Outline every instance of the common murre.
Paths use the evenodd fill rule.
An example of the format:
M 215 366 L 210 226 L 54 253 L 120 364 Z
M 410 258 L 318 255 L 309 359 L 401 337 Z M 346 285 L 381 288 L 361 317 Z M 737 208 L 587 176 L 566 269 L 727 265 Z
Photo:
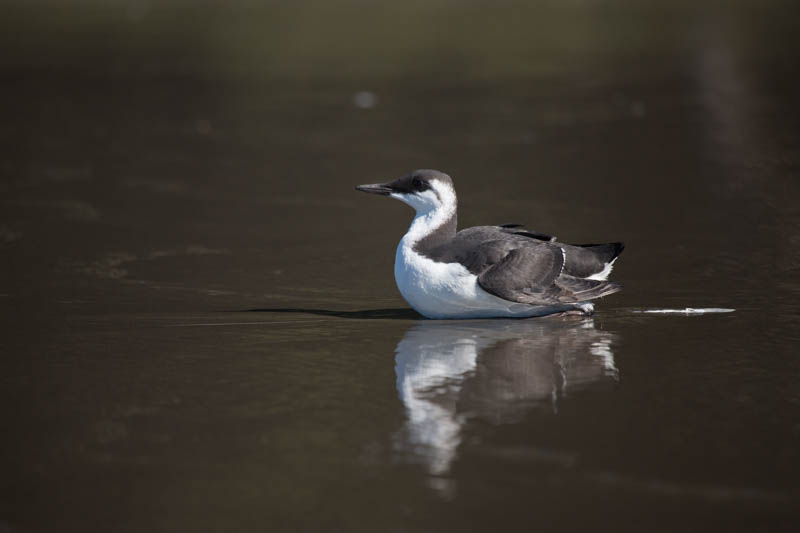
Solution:
M 518 224 L 479 226 L 457 231 L 457 199 L 451 176 L 435 170 L 421 169 L 387 183 L 355 186 L 360 191 L 387 196 L 403 201 L 417 210 L 411 226 L 398 245 L 394 270 L 398 289 L 410 306 L 425 317 L 439 319 L 543 316 L 558 313 L 592 314 L 594 307 L 589 301 L 620 291 L 621 285 L 606 280 L 617 257 L 625 247 L 622 243 L 571 245 L 558 242 L 555 237 L 526 229 Z

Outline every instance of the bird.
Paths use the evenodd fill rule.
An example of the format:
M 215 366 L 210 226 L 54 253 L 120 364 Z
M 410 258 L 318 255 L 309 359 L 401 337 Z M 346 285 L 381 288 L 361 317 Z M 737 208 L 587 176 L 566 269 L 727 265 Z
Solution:
M 358 185 L 355 190 L 397 199 L 414 208 L 416 213 L 407 232 L 398 243 L 393 271 L 399 291 L 410 307 L 428 319 L 525 318 L 553 315 L 592 315 L 595 305 L 590 301 L 621 291 L 621 284 L 606 280 L 624 246 L 621 242 L 601 244 L 567 244 L 559 242 L 555 236 L 527 229 L 521 223 L 471 227 L 457 231 L 457 198 L 452 178 L 444 172 L 421 168 L 390 182 Z

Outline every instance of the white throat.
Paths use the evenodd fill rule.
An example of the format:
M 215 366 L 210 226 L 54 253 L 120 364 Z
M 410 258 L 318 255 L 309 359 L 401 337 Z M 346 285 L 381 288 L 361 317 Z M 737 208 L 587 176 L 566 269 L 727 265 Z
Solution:
M 429 235 L 452 218 L 456 214 L 457 200 L 454 189 L 450 186 L 441 182 L 435 181 L 431 184 L 432 188 L 420 193 L 410 194 L 392 193 L 390 196 L 406 203 L 415 209 L 416 214 L 402 242 L 410 246 Z

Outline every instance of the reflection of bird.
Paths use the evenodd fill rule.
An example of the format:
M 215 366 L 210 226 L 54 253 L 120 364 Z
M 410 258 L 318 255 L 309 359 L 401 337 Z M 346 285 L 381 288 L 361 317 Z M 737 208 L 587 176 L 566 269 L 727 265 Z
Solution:
M 408 231 L 398 246 L 395 265 L 395 276 L 399 290 L 408 303 L 421 314 L 430 318 L 521 317 L 538 316 L 562 312 L 592 313 L 593 305 L 588 301 L 620 291 L 621 287 L 615 283 L 606 281 L 615 260 L 624 248 L 622 243 L 570 245 L 557 242 L 555 237 L 523 229 L 517 224 L 473 227 L 457 232 L 456 195 L 450 176 L 434 170 L 419 170 L 391 182 L 356 186 L 357 190 L 393 197 L 411 205 L 417 213 Z
M 557 407 L 557 402 L 566 392 L 594 384 L 616 382 L 617 376 L 612 350 L 613 334 L 595 329 L 591 318 L 578 321 L 500 321 L 426 322 L 411 327 L 396 347 L 396 369 L 398 393 L 406 408 L 408 418 L 399 442 L 402 447 L 409 447 L 425 460 L 432 474 L 442 474 L 448 470 L 461 440 L 462 428 L 468 418 L 476 417 L 495 423 L 512 421 L 536 404 Z

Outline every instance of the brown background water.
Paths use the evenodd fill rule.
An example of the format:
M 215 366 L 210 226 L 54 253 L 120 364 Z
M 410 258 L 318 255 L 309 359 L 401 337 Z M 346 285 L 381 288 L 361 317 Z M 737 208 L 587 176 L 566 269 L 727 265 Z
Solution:
M 0 141 L 4 148 L 0 171 L 0 421 L 0 531 L 194 531 L 695 530 L 792 530 L 800 517 L 800 327 L 800 214 L 797 11 L 790 2 L 734 2 L 722 6 L 680 2 L 501 2 L 319 3 L 6 2 L 0 22 Z M 435 167 L 453 175 L 459 192 L 461 226 L 519 221 L 574 242 L 624 240 L 628 246 L 613 274 L 626 290 L 602 301 L 593 320 L 422 321 L 396 292 L 392 275 L 394 249 L 412 215 L 401 203 L 357 194 L 352 185 L 392 178 L 418 167 Z M 736 313 L 688 317 L 639 315 L 637 309 L 729 306 Z M 378 98 L 369 109 L 355 104 L 361 90 Z

